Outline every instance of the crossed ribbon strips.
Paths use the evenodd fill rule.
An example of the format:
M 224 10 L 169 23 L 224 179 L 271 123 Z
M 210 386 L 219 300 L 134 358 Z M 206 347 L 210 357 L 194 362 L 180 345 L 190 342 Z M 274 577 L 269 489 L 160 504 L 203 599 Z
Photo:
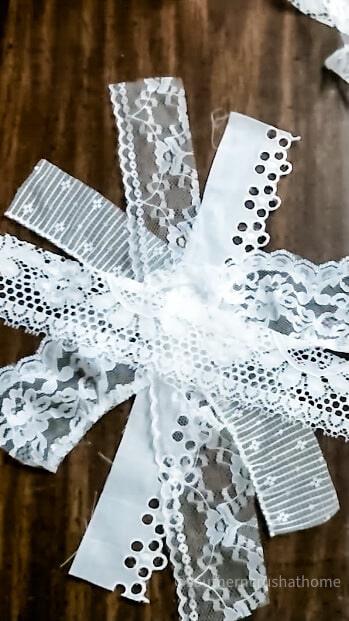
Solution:
M 316 425 L 335 435 L 348 436 L 347 397 L 349 390 L 344 361 L 324 348 L 347 349 L 347 279 L 343 264 L 316 267 L 283 251 L 267 255 L 259 249 L 270 241 L 264 227 L 269 214 L 280 206 L 276 191 L 280 176 L 291 172 L 286 153 L 294 139 L 290 134 L 232 112 L 212 166 L 201 204 L 183 87 L 179 79 L 161 78 L 111 86 L 110 92 L 119 132 L 119 155 L 127 203 L 127 215 L 91 189 L 43 159 L 17 193 L 6 215 L 54 243 L 76 260 L 64 259 L 6 235 L 0 241 L 0 314 L 8 324 L 45 335 L 37 354 L 1 371 L 1 446 L 19 461 L 53 471 L 87 431 L 105 412 L 136 393 L 136 398 L 107 482 L 69 573 L 111 590 L 122 584 L 125 597 L 146 602 L 146 584 L 152 572 L 166 566 L 162 545 L 164 534 L 176 577 L 180 617 L 185 620 L 242 618 L 267 600 L 266 576 L 254 504 L 257 495 L 271 535 L 307 528 L 329 519 L 338 509 L 337 497 L 312 428 Z M 234 578 L 234 588 L 227 588 L 227 580 Z

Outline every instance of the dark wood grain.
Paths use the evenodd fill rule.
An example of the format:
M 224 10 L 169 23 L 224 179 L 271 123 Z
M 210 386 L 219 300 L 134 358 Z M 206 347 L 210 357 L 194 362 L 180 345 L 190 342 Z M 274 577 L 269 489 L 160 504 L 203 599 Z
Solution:
M 0 207 L 3 213 L 18 187 L 41 157 L 47 158 L 122 205 L 122 189 L 115 157 L 115 132 L 106 90 L 107 83 L 155 75 L 177 75 L 183 78 L 188 95 L 190 116 L 200 177 L 203 185 L 214 153 L 211 143 L 210 112 L 218 107 L 243 112 L 302 135 L 302 141 L 293 149 L 294 174 L 280 185 L 285 204 L 270 221 L 274 249 L 284 247 L 318 262 L 349 255 L 349 125 L 348 90 L 334 78 L 320 70 L 324 59 L 336 46 L 335 32 L 301 15 L 281 0 L 0 0 Z M 100 493 L 109 465 L 98 456 L 98 450 L 112 459 L 130 407 L 125 405 L 104 417 L 64 462 L 56 476 L 22 467 L 1 454 L 0 509 L 1 546 L 0 617 L 3 621 L 168 621 L 177 619 L 175 591 L 169 571 L 155 576 L 150 585 L 151 605 L 133 605 L 112 594 L 68 577 L 60 565 L 76 550 L 90 514 L 96 492 Z M 340 589 L 271 588 L 271 606 L 253 614 L 255 621 L 343 621 L 349 618 L 348 606 L 349 556 L 348 447 L 340 440 L 322 439 L 322 445 L 340 498 L 341 510 L 328 524 L 300 533 L 264 541 L 270 577 L 329 577 L 341 579 Z M 8 364 L 35 350 L 37 340 L 1 325 L 0 336 L 0 364 Z M 3 217 L 0 231 L 10 231 L 23 239 L 49 245 Z

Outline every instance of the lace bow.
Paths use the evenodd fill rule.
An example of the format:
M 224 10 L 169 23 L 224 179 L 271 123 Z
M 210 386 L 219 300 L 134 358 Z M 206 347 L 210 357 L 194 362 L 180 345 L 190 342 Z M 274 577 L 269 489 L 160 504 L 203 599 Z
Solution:
M 330 518 L 338 509 L 337 497 L 312 428 L 319 427 L 329 434 L 349 437 L 349 380 L 345 360 L 334 352 L 348 351 L 348 292 L 347 261 L 315 266 L 284 251 L 268 254 L 261 250 L 270 240 L 265 228 L 268 215 L 280 206 L 276 188 L 280 178 L 292 170 L 286 154 L 294 139 L 291 134 L 232 112 L 215 157 L 201 203 L 182 83 L 172 78 L 160 78 L 109 87 L 119 132 L 119 155 L 128 207 L 125 215 L 102 196 L 48 162 L 42 160 L 18 192 L 6 215 L 50 240 L 75 259 L 68 260 L 6 235 L 0 242 L 0 313 L 7 324 L 45 335 L 37 354 L 1 371 L 1 446 L 21 462 L 55 471 L 63 458 L 101 415 L 133 394 L 137 395 L 111 472 L 69 573 L 109 589 L 123 584 L 125 597 L 146 602 L 146 584 L 152 572 L 166 566 L 162 543 L 165 536 L 176 580 L 181 620 L 239 620 L 267 600 L 266 576 L 253 500 L 257 495 L 271 535 L 307 528 Z

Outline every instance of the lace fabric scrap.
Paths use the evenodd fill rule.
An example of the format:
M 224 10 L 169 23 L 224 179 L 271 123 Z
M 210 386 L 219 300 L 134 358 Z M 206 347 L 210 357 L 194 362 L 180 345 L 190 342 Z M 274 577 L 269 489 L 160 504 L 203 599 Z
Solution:
M 3 416 L 1 426 L 3 436 L 2 445 L 12 456 L 29 465 L 41 466 L 54 472 L 62 460 L 94 423 L 108 410 L 128 398 L 143 386 L 141 378 L 124 365 L 113 368 L 106 359 L 85 357 L 79 350 L 60 340 L 45 339 L 35 356 L 27 358 L 0 371 Z M 125 214 L 96 192 L 47 161 L 41 160 L 18 191 L 6 215 L 54 243 L 61 249 L 90 267 L 132 277 L 132 269 L 129 257 Z M 17 442 L 12 442 L 6 422 L 8 418 L 19 425 L 13 432 L 21 435 Z M 111 241 L 109 234 L 111 230 L 115 231 Z M 39 434 L 36 438 L 34 431 L 36 427 Z M 153 258 L 157 254 L 153 245 Z M 56 294 L 60 296 L 60 284 Z M 76 226 L 70 226 L 78 219 Z
M 334 52 L 325 62 L 325 66 L 344 80 L 349 84 L 349 6 L 347 0 L 289 0 L 295 7 L 304 13 L 322 23 L 337 29 L 342 36 L 343 46 Z
M 129 235 L 129 248 L 134 272 L 137 278 L 148 273 L 152 267 L 150 263 L 152 252 L 143 233 L 149 230 L 164 241 L 171 239 L 170 249 L 173 258 L 185 248 L 190 229 L 200 206 L 199 187 L 188 120 L 185 94 L 181 80 L 170 78 L 144 79 L 134 83 L 123 83 L 110 85 L 110 92 L 119 135 L 119 156 L 127 203 Z
M 80 440 L 94 423 L 108 410 L 127 399 L 143 387 L 145 383 L 139 371 L 134 372 L 128 365 L 115 365 L 106 356 L 92 357 L 85 356 L 74 346 L 46 338 L 42 342 L 36 355 L 27 358 L 15 365 L 2 369 L 0 377 L 1 401 L 0 444 L 9 454 L 23 463 L 33 466 L 43 466 L 54 473 L 61 461 Z

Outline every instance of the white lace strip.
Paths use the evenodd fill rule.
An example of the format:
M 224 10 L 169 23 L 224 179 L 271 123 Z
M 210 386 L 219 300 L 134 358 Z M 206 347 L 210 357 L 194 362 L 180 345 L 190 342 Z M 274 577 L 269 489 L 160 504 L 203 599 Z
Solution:
M 16 327 L 21 325 L 37 333 L 45 332 L 54 337 L 76 342 L 89 357 L 102 353 L 112 360 L 133 367 L 153 367 L 155 371 L 177 386 L 192 386 L 222 398 L 238 400 L 246 405 L 254 404 L 266 409 L 275 407 L 287 418 L 304 420 L 314 411 L 321 412 L 317 405 L 319 398 L 336 390 L 339 400 L 347 396 L 347 381 L 324 371 L 324 379 L 315 377 L 304 367 L 295 372 L 291 357 L 280 350 L 273 337 L 273 332 L 264 327 L 263 321 L 244 316 L 236 305 L 219 306 L 217 311 L 203 299 L 199 305 L 194 293 L 195 304 L 188 309 L 182 306 L 181 291 L 177 289 L 177 299 L 184 315 L 177 316 L 178 308 L 174 307 L 169 275 L 160 287 L 147 279 L 144 284 L 121 278 L 112 279 L 86 270 L 75 263 L 45 252 L 5 235 L 0 248 L 1 267 L 0 300 L 0 313 L 7 322 Z M 322 414 L 328 421 L 327 432 L 348 434 L 348 421 L 346 409 L 333 403 L 339 414 L 336 427 L 332 422 L 326 405 Z M 195 348 L 202 352 L 203 360 L 195 362 Z M 304 394 L 298 393 L 299 385 L 305 380 L 307 387 Z M 253 371 L 253 381 L 247 381 Z M 187 326 L 183 336 L 183 325 Z M 201 318 L 198 324 L 192 322 Z
M 234 284 L 231 289 L 227 288 L 223 296 L 226 301 L 239 299 L 245 314 L 253 320 L 262 321 L 277 333 L 289 335 L 289 347 L 326 347 L 345 352 L 349 352 L 349 322 L 348 317 L 349 303 L 348 299 L 349 283 L 348 269 L 349 265 L 349 258 L 347 257 L 338 262 L 329 262 L 319 265 L 315 265 L 286 251 L 278 251 L 273 253 L 257 252 L 243 265 L 231 263 L 231 272 L 230 277 Z
M 250 408 L 231 412 L 232 425 L 227 425 L 236 442 L 244 462 L 248 465 L 252 480 L 271 536 L 312 527 L 330 519 L 339 509 L 338 499 L 328 471 L 327 466 L 313 433 L 309 430 L 305 430 L 301 423 L 285 426 L 284 421 L 277 415 L 266 417 L 265 412 Z M 224 420 L 229 419 L 229 413 L 225 405 Z
M 1 407 L 0 430 L 0 446 L 12 456 L 27 465 L 43 467 L 55 473 L 62 460 L 80 440 L 94 423 L 107 411 L 116 405 L 126 400 L 145 385 L 145 381 L 141 374 L 125 365 L 115 365 L 106 357 L 101 356 L 89 358 L 73 346 L 44 338 L 36 355 L 24 359 L 15 365 L 2 369 L 0 376 Z
M 153 268 L 150 261 L 152 252 L 144 235 L 146 228 L 165 241 L 171 236 L 172 243 L 170 247 L 174 256 L 186 245 L 189 231 L 200 204 L 198 181 L 188 120 L 185 93 L 181 81 L 170 77 L 146 79 L 135 83 L 123 83 L 111 85 L 110 89 L 119 135 L 119 156 L 127 202 L 130 254 L 136 277 L 141 278 Z
M 269 359 L 269 366 L 282 365 L 282 357 L 273 340 L 273 332 L 266 329 L 261 319 L 253 319 L 241 312 L 238 304 L 212 306 L 211 298 L 198 300 L 196 296 L 196 282 L 182 282 L 178 290 L 177 272 L 172 277 L 168 274 L 165 281 L 148 279 L 143 284 L 122 278 L 114 278 L 86 270 L 76 263 L 37 249 L 33 246 L 10 236 L 4 236 L 1 241 L 0 254 L 1 258 L 0 313 L 8 323 L 15 326 L 24 325 L 29 331 L 51 333 L 52 336 L 74 341 L 88 348 L 89 354 L 102 352 L 122 363 L 128 360 L 130 364 L 154 364 L 160 373 L 187 382 L 214 388 L 222 395 L 232 396 L 231 387 L 219 379 L 227 366 L 228 359 L 244 360 L 257 355 L 267 364 L 267 353 L 275 357 Z M 196 347 L 205 352 L 211 362 L 207 368 L 207 382 L 203 382 L 202 363 L 195 364 L 192 373 L 189 366 Z M 172 291 L 177 281 L 178 301 L 181 305 L 187 290 L 196 302 L 190 309 L 182 308 L 182 313 L 177 316 L 178 308 L 172 308 L 173 300 Z M 179 323 L 186 325 L 190 335 L 190 341 L 178 333 Z M 181 351 L 188 354 L 188 365 L 180 365 Z M 140 331 L 135 339 L 132 331 L 137 323 Z M 238 332 L 244 324 L 250 329 L 242 335 Z M 172 355 L 167 354 L 166 340 L 171 344 Z M 240 351 L 238 343 L 242 339 L 246 351 Z M 331 328 L 327 341 L 333 345 Z M 258 343 L 259 354 L 253 353 Z M 323 333 L 323 342 L 327 333 L 326 328 Z M 194 319 L 199 320 L 197 325 L 193 324 Z M 154 342 L 149 341 L 150 336 L 154 338 Z

